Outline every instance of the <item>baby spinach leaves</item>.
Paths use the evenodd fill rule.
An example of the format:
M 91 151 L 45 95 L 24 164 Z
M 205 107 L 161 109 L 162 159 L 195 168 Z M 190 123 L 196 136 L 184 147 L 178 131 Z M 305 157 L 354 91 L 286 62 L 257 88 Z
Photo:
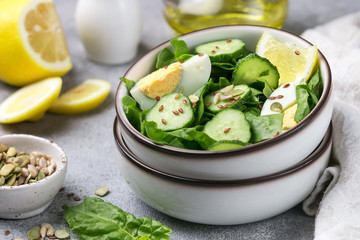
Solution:
M 101 199 L 88 197 L 81 204 L 71 207 L 65 206 L 64 217 L 69 225 L 70 229 L 76 232 L 80 239 L 89 240 L 96 240 L 100 239 L 105 240 L 115 239 L 130 240 L 140 239 L 143 240 L 168 240 L 172 231 L 170 228 L 159 222 L 146 217 L 138 218 L 129 213 L 125 212 L 119 208 Z

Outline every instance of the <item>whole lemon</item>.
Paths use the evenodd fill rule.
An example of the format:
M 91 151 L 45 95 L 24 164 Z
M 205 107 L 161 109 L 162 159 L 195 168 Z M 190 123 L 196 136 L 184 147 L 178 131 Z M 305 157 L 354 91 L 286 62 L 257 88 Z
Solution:
M 68 50 L 64 33 L 52 0 L 1 0 L 0 5 L 0 80 L 15 86 L 23 86 L 48 77 L 57 76 L 61 76 L 68 72 L 72 67 L 71 59 Z

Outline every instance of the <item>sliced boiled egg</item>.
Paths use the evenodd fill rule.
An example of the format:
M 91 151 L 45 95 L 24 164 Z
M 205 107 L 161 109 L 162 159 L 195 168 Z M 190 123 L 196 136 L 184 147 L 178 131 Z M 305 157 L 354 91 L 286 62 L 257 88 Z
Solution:
M 261 115 L 268 115 L 273 114 L 282 113 L 287 109 L 295 104 L 296 104 L 296 86 L 294 82 L 290 82 L 283 85 L 277 88 L 268 98 L 265 102 L 263 106 L 261 111 Z
M 209 79 L 211 71 L 211 62 L 209 56 L 206 54 L 200 54 L 192 57 L 183 63 L 177 62 L 157 70 L 140 79 L 130 91 L 130 93 L 135 100 L 139 103 L 141 109 L 144 110 L 151 108 L 156 102 L 156 97 L 161 97 L 175 91 L 181 91 L 185 95 L 190 95 L 203 86 Z
M 183 63 L 182 64 L 182 70 L 183 68 L 180 85 L 180 89 L 182 89 L 182 93 L 187 96 L 191 95 L 197 90 L 203 86 L 209 79 L 211 72 L 211 62 L 209 56 L 206 54 L 200 54 L 192 57 Z

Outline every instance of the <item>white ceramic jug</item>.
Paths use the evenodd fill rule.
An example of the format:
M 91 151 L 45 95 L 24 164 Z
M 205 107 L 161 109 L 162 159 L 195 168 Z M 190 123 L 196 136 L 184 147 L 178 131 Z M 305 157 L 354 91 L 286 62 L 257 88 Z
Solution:
M 141 36 L 141 27 L 142 23 L 140 5 L 138 0 L 79 0 L 76 7 L 75 18 L 77 30 L 79 36 L 85 48 L 88 58 L 94 61 L 106 64 L 119 64 L 127 62 L 133 59 L 136 55 Z

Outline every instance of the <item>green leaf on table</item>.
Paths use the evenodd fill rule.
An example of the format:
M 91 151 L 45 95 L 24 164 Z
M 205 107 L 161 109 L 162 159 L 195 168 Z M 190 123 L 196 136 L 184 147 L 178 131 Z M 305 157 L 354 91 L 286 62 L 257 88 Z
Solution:
M 80 238 L 86 240 L 112 240 L 114 239 L 129 240 L 139 239 L 144 240 L 168 240 L 171 234 L 172 230 L 168 227 L 159 222 L 146 217 L 138 218 L 138 219 L 132 214 L 125 212 L 116 206 L 97 198 L 86 197 L 81 204 L 71 207 L 65 206 L 64 217 L 68 224 L 71 230 L 75 231 Z

